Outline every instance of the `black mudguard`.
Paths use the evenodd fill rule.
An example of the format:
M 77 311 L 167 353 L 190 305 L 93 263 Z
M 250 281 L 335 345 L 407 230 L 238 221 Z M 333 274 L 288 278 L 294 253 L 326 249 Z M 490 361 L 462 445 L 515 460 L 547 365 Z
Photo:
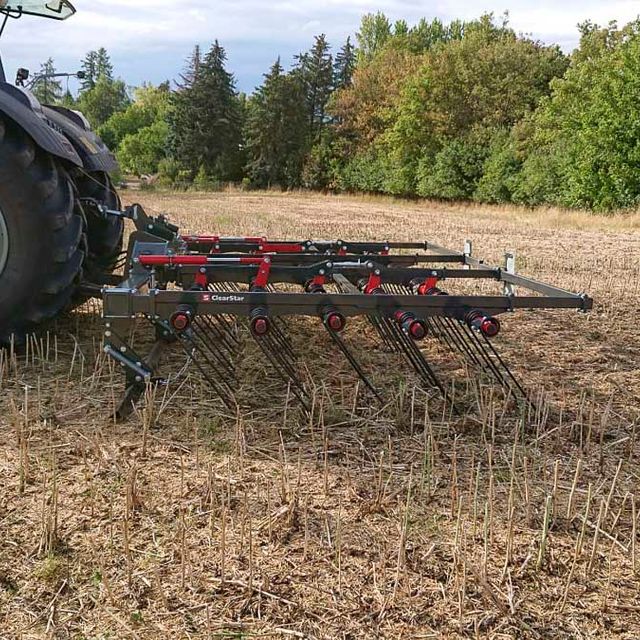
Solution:
M 22 127 L 33 139 L 37 146 L 57 157 L 83 168 L 87 172 L 99 172 L 112 173 L 119 170 L 118 164 L 114 156 L 98 136 L 92 131 L 84 118 L 76 112 L 62 107 L 41 106 L 31 94 L 6 83 L 0 83 L 0 114 L 10 118 Z
M 19 125 L 34 141 L 36 145 L 52 155 L 79 167 L 83 166 L 83 161 L 71 142 L 60 132 L 46 122 L 44 114 L 40 105 L 31 95 L 7 83 L 0 83 L 0 114 L 9 118 Z
M 89 127 L 88 123 L 79 113 L 63 107 L 55 107 L 43 106 L 45 117 L 59 129 L 72 144 L 82 161 L 85 172 L 102 172 L 110 174 L 119 171 L 119 166 L 114 156 L 104 143 Z

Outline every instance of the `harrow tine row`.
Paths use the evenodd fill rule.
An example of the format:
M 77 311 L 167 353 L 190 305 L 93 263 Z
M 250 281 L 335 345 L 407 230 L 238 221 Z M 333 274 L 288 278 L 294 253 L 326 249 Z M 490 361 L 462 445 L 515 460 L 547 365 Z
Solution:
M 450 400 L 447 388 L 419 343 L 427 337 L 436 339 L 468 365 L 465 371 L 487 377 L 514 396 L 522 397 L 531 405 L 526 391 L 491 341 L 501 330 L 498 315 L 523 309 L 538 310 L 548 308 L 589 311 L 594 303 L 588 296 L 567 291 L 515 274 L 512 255 L 504 268 L 491 267 L 471 257 L 469 242 L 463 254 L 425 242 L 272 241 L 261 237 L 227 238 L 216 236 L 183 236 L 163 218 L 150 218 L 137 204 L 120 214 L 136 223 L 137 229 L 130 237 L 124 280 L 117 287 L 104 289 L 105 351 L 126 369 L 129 407 L 136 401 L 141 387 L 156 379 L 157 353 L 175 338 L 224 404 L 235 412 L 236 358 L 244 339 L 238 329 L 239 319 L 248 324 L 250 334 L 273 369 L 304 408 L 309 411 L 308 379 L 302 371 L 290 337 L 295 317 L 320 318 L 331 339 L 370 394 L 384 404 L 385 399 L 341 333 L 352 318 L 361 317 L 371 325 L 386 350 L 403 358 L 427 388 L 437 390 L 446 403 Z M 158 333 L 157 340 L 164 343 L 144 362 L 120 336 L 132 335 L 137 316 L 151 319 Z M 469 285 L 461 289 L 477 293 L 456 293 L 455 283 L 462 281 Z M 451 283 L 446 292 L 439 287 L 443 279 Z
M 254 339 L 269 362 L 278 375 L 289 387 L 306 412 L 310 412 L 310 405 L 308 399 L 308 393 L 297 371 L 297 364 L 295 360 L 292 356 L 292 350 L 282 351 L 281 347 L 282 343 L 269 333 L 263 336 L 257 336 L 253 334 Z
M 225 350 L 219 334 L 211 329 L 211 325 L 207 322 L 207 318 L 198 318 L 194 321 L 191 333 L 192 341 L 196 345 L 204 352 L 208 353 L 212 363 L 215 363 L 216 372 L 222 375 L 225 380 L 235 381 L 236 377 L 235 367 L 233 361 L 230 356 L 235 355 Z
M 427 385 L 438 389 L 445 400 L 448 400 L 448 395 L 440 380 L 420 349 L 413 340 L 411 340 L 397 324 L 387 318 L 382 318 L 380 324 L 382 330 L 387 334 L 389 341 L 396 345 L 396 351 L 405 357 L 414 370 L 418 375 Z
M 359 362 L 348 347 L 338 332 L 324 325 L 327 332 L 334 343 L 343 354 L 360 379 L 366 387 L 377 399 L 382 404 L 384 404 L 384 399 L 380 393 L 369 379 Z
M 193 332 L 183 332 L 176 336 L 183 347 L 184 351 L 203 377 L 209 384 L 212 390 L 220 399 L 228 409 L 235 412 L 237 407 L 237 403 L 234 394 L 234 390 L 230 385 L 228 380 L 220 376 L 218 367 L 215 361 L 206 352 L 211 350 L 204 350 L 194 338 Z

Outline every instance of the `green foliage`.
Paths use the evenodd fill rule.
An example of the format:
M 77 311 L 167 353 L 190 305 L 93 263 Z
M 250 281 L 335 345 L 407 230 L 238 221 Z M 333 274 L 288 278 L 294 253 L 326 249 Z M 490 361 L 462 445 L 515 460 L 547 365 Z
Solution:
M 466 138 L 455 138 L 446 143 L 435 156 L 426 156 L 420 160 L 417 175 L 417 191 L 418 195 L 429 198 L 458 200 L 471 199 L 475 191 L 482 174 L 483 167 L 487 156 L 487 143 L 477 136 L 470 136 Z
M 123 171 L 137 175 L 153 174 L 157 172 L 161 162 L 166 156 L 166 150 L 169 131 L 169 125 L 165 120 L 159 119 L 148 126 L 143 127 L 134 133 L 128 134 L 123 138 L 119 146 L 117 156 Z
M 535 42 L 517 37 L 515 33 L 486 19 L 466 25 L 462 40 L 453 40 L 428 52 L 416 74 L 408 80 L 397 108 L 392 133 L 393 142 L 410 154 L 421 156 L 437 152 L 440 146 L 455 138 L 462 138 L 476 127 L 490 128 L 511 126 L 537 105 L 540 99 L 549 92 L 549 81 L 563 73 L 567 65 L 567 60 L 557 47 L 544 47 Z
M 81 93 L 77 103 L 77 107 L 91 123 L 92 127 L 96 129 L 107 122 L 115 113 L 125 110 L 131 102 L 124 82 L 120 80 L 114 80 L 104 76 L 100 76 L 93 87 Z
M 81 82 L 81 93 L 94 88 L 98 80 L 102 78 L 109 80 L 113 80 L 113 67 L 107 50 L 103 47 L 95 51 L 91 51 L 87 53 L 81 65 L 81 69 L 84 74 L 84 78 Z
M 49 58 L 41 67 L 35 78 L 35 82 L 31 88 L 32 93 L 41 104 L 48 105 L 54 105 L 60 103 L 63 96 L 62 85 L 58 78 L 50 77 L 56 73 L 55 63 L 53 59 Z
M 310 51 L 297 57 L 298 63 L 293 73 L 299 81 L 305 97 L 308 121 L 308 132 L 309 140 L 314 143 L 318 141 L 327 122 L 326 115 L 329 100 L 334 88 L 334 74 L 333 59 L 330 53 L 330 47 L 324 34 L 315 38 L 314 45 Z
M 516 152 L 515 142 L 506 128 L 496 131 L 490 144 L 488 155 L 481 170 L 482 174 L 478 181 L 473 197 L 476 201 L 491 203 L 507 203 L 513 200 L 514 190 L 517 186 L 518 177 L 521 165 Z
M 334 88 L 339 89 L 351 86 L 354 72 L 356 67 L 356 51 L 349 36 L 345 43 L 335 57 L 334 66 Z
M 158 87 L 150 85 L 144 85 L 135 90 L 133 102 L 124 110 L 116 112 L 99 128 L 97 132 L 107 145 L 114 150 L 118 149 L 125 137 L 135 134 L 141 129 L 151 126 L 161 120 L 166 120 L 170 104 L 170 95 L 168 82 Z
M 219 190 L 221 185 L 219 181 L 208 173 L 206 167 L 201 166 L 193 181 L 193 188 L 199 191 L 212 191 Z
M 249 101 L 245 135 L 248 162 L 246 166 L 246 172 L 253 186 L 266 187 L 277 185 L 286 188 L 299 186 L 304 161 L 308 146 L 309 134 L 308 101 L 304 86 L 298 73 L 285 74 L 278 59 L 266 76 L 263 84 Z
M 384 46 L 392 36 L 392 27 L 390 21 L 383 13 L 379 12 L 375 14 L 366 14 L 362 19 L 360 29 L 356 36 L 358 44 L 357 55 L 359 65 L 365 64 L 373 59 L 375 56 Z
M 640 72 L 640 22 L 635 22 L 618 31 L 613 24 L 603 30 L 592 25 L 584 26 L 581 46 L 564 78 L 554 81 L 552 96 L 540 106 L 529 123 L 530 135 L 523 144 L 524 159 L 520 185 L 514 196 L 529 203 L 548 202 L 570 207 L 585 207 L 600 211 L 637 206 L 640 201 Z
M 568 59 L 557 46 L 548 46 L 515 33 L 504 18 L 486 14 L 470 21 L 421 20 L 414 26 L 401 19 L 393 23 L 381 12 L 363 17 L 355 48 L 350 37 L 334 57 L 324 34 L 316 37 L 310 50 L 297 56 L 293 69 L 286 73 L 279 60 L 264 77 L 264 83 L 249 97 L 237 94 L 233 75 L 227 71 L 225 50 L 216 42 L 204 56 L 197 46 L 173 93 L 167 85 L 139 88 L 130 101 L 124 82 L 115 79 L 109 55 L 104 48 L 88 53 L 81 66 L 86 75 L 77 101 L 53 79 L 36 81 L 35 92 L 41 101 L 81 109 L 117 155 L 125 172 L 159 175 L 160 184 L 213 189 L 228 181 L 241 181 L 243 186 L 348 190 L 447 199 L 469 199 L 493 203 L 551 204 L 605 211 L 639 206 L 640 192 L 640 20 L 619 28 L 615 22 L 603 27 L 587 21 L 580 26 L 581 45 Z M 46 76 L 56 72 L 52 59 L 41 67 Z

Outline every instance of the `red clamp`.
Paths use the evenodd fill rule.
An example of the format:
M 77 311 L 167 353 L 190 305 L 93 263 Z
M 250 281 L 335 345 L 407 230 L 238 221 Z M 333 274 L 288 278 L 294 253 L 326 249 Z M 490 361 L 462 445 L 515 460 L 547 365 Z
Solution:
M 267 285 L 269 280 L 271 267 L 271 260 L 269 257 L 265 257 L 261 262 L 259 267 L 258 274 L 254 282 L 254 287 L 264 289 Z
M 434 296 L 447 295 L 442 290 L 437 287 L 439 280 L 437 276 L 427 278 L 424 282 L 421 283 L 418 281 L 415 286 L 415 291 L 418 295 L 425 296 Z
M 209 287 L 209 282 L 206 270 L 202 269 L 198 271 L 195 277 L 195 285 L 203 289 L 201 290 L 205 290 Z
M 383 293 L 381 289 L 382 281 L 381 276 L 379 272 L 373 272 L 370 276 L 368 281 L 364 289 L 364 293 L 368 295 Z

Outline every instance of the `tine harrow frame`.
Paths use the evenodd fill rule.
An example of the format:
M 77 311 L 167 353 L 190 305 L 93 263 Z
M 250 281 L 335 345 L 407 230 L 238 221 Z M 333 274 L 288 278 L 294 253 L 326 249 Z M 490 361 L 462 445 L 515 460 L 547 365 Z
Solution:
M 289 335 L 288 318 L 299 316 L 319 319 L 332 342 L 373 397 L 384 403 L 384 395 L 369 378 L 364 367 L 349 347 L 343 331 L 351 318 L 364 317 L 377 333 L 384 348 L 403 357 L 425 387 L 448 399 L 449 392 L 419 344 L 429 336 L 463 358 L 467 365 L 487 375 L 511 395 L 529 403 L 525 387 L 517 380 L 491 341 L 502 329 L 498 316 L 521 309 L 572 309 L 587 312 L 593 308 L 593 299 L 516 274 L 514 256 L 508 253 L 505 267 L 492 267 L 472 257 L 470 241 L 460 253 L 426 242 L 271 241 L 266 239 L 184 235 L 161 216 L 153 219 L 137 204 L 121 212 L 103 212 L 133 220 L 137 229 L 130 237 L 123 282 L 102 289 L 105 327 L 105 351 L 126 370 L 126 391 L 117 413 L 122 419 L 131 412 L 148 384 L 165 382 L 157 373 L 162 354 L 172 344 L 179 345 L 211 390 L 230 411 L 236 411 L 234 355 L 240 344 L 239 327 L 244 324 L 271 366 L 303 408 L 309 410 L 308 389 Z M 145 318 L 155 330 L 155 341 L 147 354 L 141 355 L 130 341 L 139 318 Z M 473 293 L 455 293 L 456 284 L 474 289 Z

